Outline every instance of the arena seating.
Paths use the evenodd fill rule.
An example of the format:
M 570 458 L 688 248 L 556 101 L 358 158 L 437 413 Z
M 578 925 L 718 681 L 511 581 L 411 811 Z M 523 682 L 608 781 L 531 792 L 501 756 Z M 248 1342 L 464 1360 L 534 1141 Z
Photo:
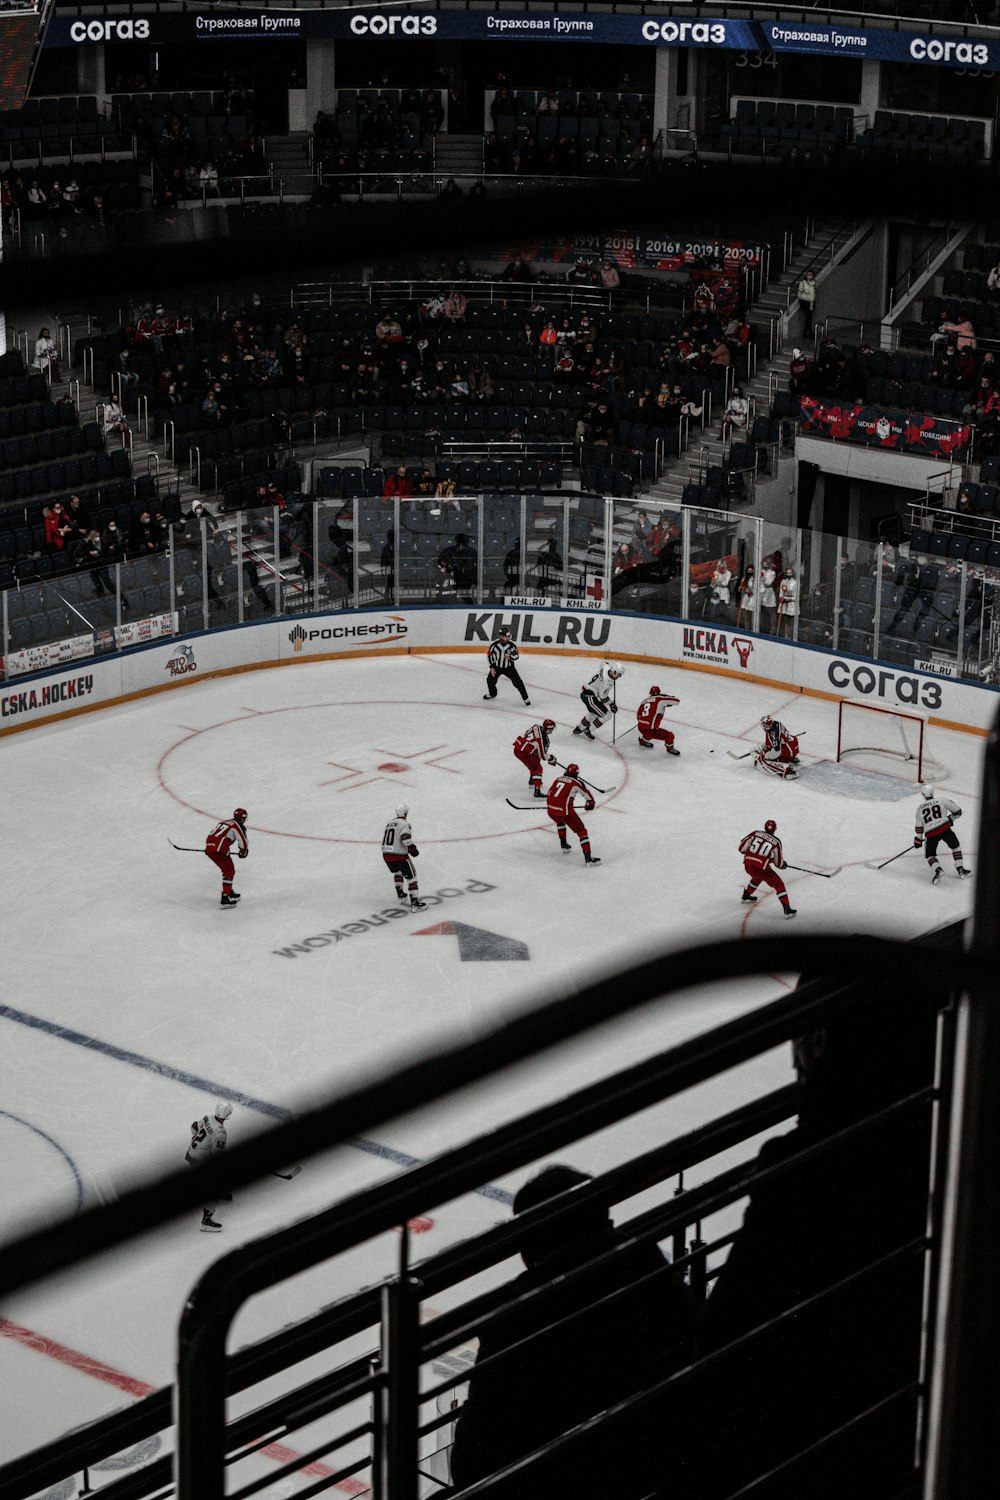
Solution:
M 966 165 L 982 160 L 985 154 L 985 121 L 981 119 L 954 118 L 942 115 L 883 110 L 877 110 L 870 128 L 855 135 L 851 153 L 870 162 L 908 160 L 925 161 L 933 165 Z
M 784 100 L 739 98 L 732 119 L 723 123 L 719 132 L 718 147 L 721 151 L 731 149 L 739 154 L 784 153 L 794 146 L 806 151 L 830 153 L 846 147 L 851 138 L 853 127 L 853 112 L 849 107 Z

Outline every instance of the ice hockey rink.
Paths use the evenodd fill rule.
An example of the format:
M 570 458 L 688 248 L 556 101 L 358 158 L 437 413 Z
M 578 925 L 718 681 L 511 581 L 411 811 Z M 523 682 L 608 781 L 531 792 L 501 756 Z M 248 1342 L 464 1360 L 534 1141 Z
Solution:
M 790 929 L 773 894 L 743 906 L 739 838 L 774 817 L 787 860 L 830 875 L 786 872 L 798 924 L 808 929 L 915 936 L 966 915 L 973 893 L 945 856 L 945 878 L 932 888 L 923 856 L 912 849 L 880 872 L 875 866 L 912 843 L 917 786 L 836 763 L 836 704 L 698 672 L 625 663 L 614 745 L 608 723 L 595 745 L 572 735 L 590 662 L 541 655 L 521 657 L 531 708 L 503 680 L 496 703 L 484 703 L 484 658 L 480 653 L 313 662 L 216 678 L 3 740 L 6 821 L 0 887 L 6 936 L 0 994 L 0 1184 L 5 1236 L 111 1197 L 136 1180 L 180 1164 L 193 1119 L 230 1098 L 232 1142 L 424 1047 L 473 1034 L 651 950 Z M 308 1163 L 292 1183 L 270 1178 L 221 1207 L 222 1235 L 200 1234 L 198 1216 L 5 1303 L 0 1311 L 0 1449 L 5 1460 L 172 1381 L 178 1316 L 186 1293 L 215 1256 L 518 1113 L 782 993 L 789 975 L 690 993 L 619 1023 L 456 1099 Z M 544 811 L 511 808 L 528 800 L 527 774 L 511 753 L 514 735 L 544 716 L 557 721 L 552 750 L 606 792 L 586 819 L 600 867 L 585 867 L 577 845 L 563 856 Z M 792 1073 L 784 1050 L 579 1145 L 566 1159 L 598 1171 L 657 1133 L 666 1137 Z M 393 1270 L 397 1242 L 392 1237 L 253 1301 L 236 1322 L 234 1348 Z M 934 784 L 965 809 L 958 830 L 967 863 L 976 871 L 981 738 L 929 728 Z M 505 1217 L 516 1178 L 442 1208 L 418 1226 L 417 1253 L 436 1251 Z M 175 851 L 167 840 L 199 849 L 211 824 L 240 804 L 249 810 L 250 858 L 236 868 L 241 905 L 220 911 L 218 872 L 202 854 Z M 400 914 L 380 852 L 382 826 L 400 800 L 408 802 L 426 911 Z M 783 783 L 734 758 L 757 744 L 764 711 L 801 733 L 802 777 Z M 638 748 L 633 709 L 654 682 L 680 699 L 671 719 L 681 758 Z

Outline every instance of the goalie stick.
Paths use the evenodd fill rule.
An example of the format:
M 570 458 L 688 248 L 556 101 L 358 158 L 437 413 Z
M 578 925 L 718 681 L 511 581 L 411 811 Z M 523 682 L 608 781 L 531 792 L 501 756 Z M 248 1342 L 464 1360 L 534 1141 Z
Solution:
M 726 754 L 731 758 L 737 761 L 740 761 L 756 753 L 756 749 L 752 749 L 742 754 L 738 755 L 727 749 Z

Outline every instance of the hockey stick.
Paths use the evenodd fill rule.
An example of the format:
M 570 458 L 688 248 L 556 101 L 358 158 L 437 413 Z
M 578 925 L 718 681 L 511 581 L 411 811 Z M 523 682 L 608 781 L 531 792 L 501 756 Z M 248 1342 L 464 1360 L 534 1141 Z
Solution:
M 301 1173 L 302 1169 L 301 1165 L 294 1165 L 288 1173 L 275 1171 L 270 1174 L 283 1180 L 289 1181 L 292 1180 Z
M 615 677 L 612 681 L 612 714 L 613 728 L 612 743 L 615 744 L 616 740 L 617 716 L 617 705 L 616 692 L 617 680 Z
M 607 794 L 617 789 L 614 784 L 611 788 L 603 789 L 588 781 L 580 775 L 579 779 L 583 784 L 602 795 Z M 566 770 L 566 766 L 556 760 L 556 763 L 561 769 Z
M 629 729 L 623 731 L 623 738 L 630 732 L 634 731 L 638 726 L 638 722 L 637 722 L 629 726 Z
M 168 843 L 176 850 L 183 852 L 195 852 L 204 853 L 204 849 L 200 848 L 196 848 L 189 846 L 177 846 L 168 836 Z
M 727 749 L 726 754 L 731 758 L 737 761 L 740 761 L 756 753 L 756 750 L 752 749 L 744 754 L 738 755 Z
M 525 806 L 513 803 L 508 797 L 506 800 L 507 804 L 516 810 L 527 811 L 534 811 L 540 802 L 544 802 L 544 799 L 537 799 L 535 805 L 536 806 Z
M 821 878 L 832 878 L 841 871 L 842 867 L 835 867 L 830 872 L 825 872 L 805 867 L 800 867 L 790 863 L 786 862 L 786 867 L 795 870 L 817 876 Z
M 913 848 L 917 846 L 911 844 L 876 867 L 877 870 L 880 870 L 890 863 L 907 853 Z

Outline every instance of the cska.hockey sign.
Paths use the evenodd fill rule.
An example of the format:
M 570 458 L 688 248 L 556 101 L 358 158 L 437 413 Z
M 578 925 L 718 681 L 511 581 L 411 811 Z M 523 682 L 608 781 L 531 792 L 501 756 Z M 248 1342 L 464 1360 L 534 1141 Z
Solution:
M 684 625 L 682 639 L 682 657 L 722 664 L 734 664 L 734 655 L 741 669 L 747 670 L 753 648 L 752 639 L 723 631 Z

